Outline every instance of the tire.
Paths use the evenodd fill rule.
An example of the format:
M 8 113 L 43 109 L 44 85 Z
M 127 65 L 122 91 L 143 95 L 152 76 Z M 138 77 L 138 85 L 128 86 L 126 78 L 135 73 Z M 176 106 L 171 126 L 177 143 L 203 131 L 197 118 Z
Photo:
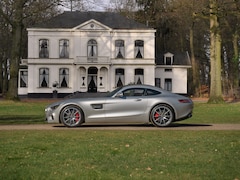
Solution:
M 168 126 L 173 122 L 174 118 L 174 113 L 173 109 L 169 106 L 165 104 L 158 104 L 160 105 L 156 105 L 151 111 L 150 115 L 150 119 L 153 125 L 159 127 L 164 127 Z
M 82 110 L 77 106 L 73 105 L 69 105 L 65 107 L 64 107 L 61 112 L 60 115 L 60 119 L 63 124 L 68 127 L 75 127 L 79 126 L 84 122 L 84 118 Z

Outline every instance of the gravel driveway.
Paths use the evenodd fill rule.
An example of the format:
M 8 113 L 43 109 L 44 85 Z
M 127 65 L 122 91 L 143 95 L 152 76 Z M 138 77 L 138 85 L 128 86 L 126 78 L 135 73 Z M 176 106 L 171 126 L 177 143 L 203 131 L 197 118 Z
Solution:
M 184 124 L 176 123 L 171 126 L 172 127 L 158 128 L 151 125 L 88 125 L 86 124 L 80 127 L 74 128 L 68 128 L 60 124 L 41 124 L 21 125 L 0 125 L 0 130 L 147 130 L 145 131 L 152 130 L 192 130 L 221 130 L 240 130 L 240 124 Z

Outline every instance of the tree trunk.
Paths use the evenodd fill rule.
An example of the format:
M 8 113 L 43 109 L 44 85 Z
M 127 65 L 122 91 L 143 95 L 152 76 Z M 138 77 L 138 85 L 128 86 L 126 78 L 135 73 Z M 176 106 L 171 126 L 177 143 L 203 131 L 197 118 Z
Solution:
M 3 91 L 3 60 L 0 56 L 0 93 L 4 92 Z
M 198 65 L 197 65 L 195 57 L 194 45 L 193 38 L 194 40 L 194 35 L 193 24 L 190 29 L 190 50 L 191 54 L 192 70 L 192 88 L 194 92 L 193 91 L 194 95 L 194 96 L 198 97 L 200 96 L 199 77 Z
M 222 91 L 221 72 L 221 40 L 220 31 L 217 13 L 218 6 L 216 0 L 210 0 L 210 36 L 211 40 L 210 49 L 210 57 L 211 71 L 210 73 L 211 77 L 210 94 L 209 103 L 219 103 L 223 102 Z
M 240 96 L 240 94 L 238 94 L 239 80 L 239 56 L 238 43 L 238 39 L 239 37 L 236 31 L 233 35 L 233 50 L 234 56 L 232 60 L 233 68 L 232 66 L 233 70 L 232 68 L 233 72 L 232 73 L 233 79 L 232 78 L 233 87 L 233 97 L 235 98 L 239 98 Z
M 15 100 L 18 99 L 18 77 L 19 65 L 21 54 L 21 42 L 22 38 L 23 22 L 23 10 L 24 0 L 19 0 L 17 1 L 16 2 L 16 12 L 14 21 L 12 25 L 12 31 L 13 39 L 11 52 L 10 69 L 10 75 L 9 86 L 8 91 L 7 98 Z

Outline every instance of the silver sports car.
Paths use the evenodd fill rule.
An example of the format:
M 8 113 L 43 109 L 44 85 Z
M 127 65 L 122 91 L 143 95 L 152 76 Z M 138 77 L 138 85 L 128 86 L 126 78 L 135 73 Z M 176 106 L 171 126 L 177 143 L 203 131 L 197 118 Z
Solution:
M 192 100 L 184 96 L 178 95 L 153 86 L 145 85 L 128 85 L 116 89 L 110 93 L 106 97 L 88 98 L 67 99 L 50 105 L 45 109 L 46 119 L 49 123 L 62 123 L 66 126 L 71 127 L 79 126 L 85 123 L 89 124 L 93 123 L 104 124 L 102 123 L 117 124 L 124 123 L 122 124 L 139 123 L 151 123 L 158 127 L 162 127 L 169 126 L 173 122 L 189 118 L 192 116 L 193 104 Z

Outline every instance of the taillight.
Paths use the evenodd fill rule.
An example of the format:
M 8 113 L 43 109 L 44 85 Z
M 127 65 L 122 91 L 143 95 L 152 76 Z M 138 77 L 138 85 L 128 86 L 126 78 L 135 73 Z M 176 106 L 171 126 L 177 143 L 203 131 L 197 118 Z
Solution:
M 181 103 L 191 103 L 191 100 L 189 99 L 179 99 L 178 101 Z

